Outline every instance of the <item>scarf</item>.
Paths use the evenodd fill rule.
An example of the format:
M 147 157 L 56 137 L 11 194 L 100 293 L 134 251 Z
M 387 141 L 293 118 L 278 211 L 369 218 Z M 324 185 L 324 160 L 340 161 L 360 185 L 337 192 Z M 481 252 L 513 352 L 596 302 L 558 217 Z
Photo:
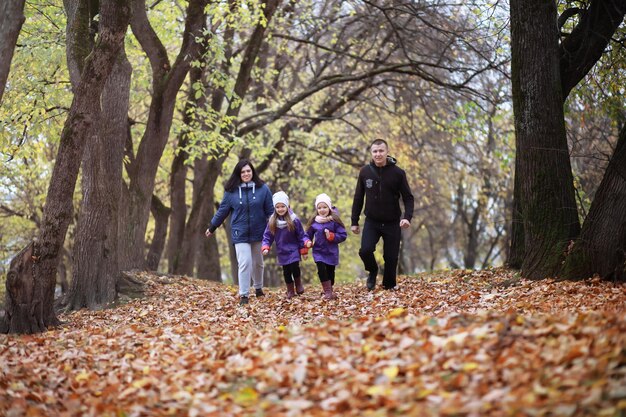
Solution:
M 316 214 L 315 221 L 321 224 L 327 223 L 333 221 L 332 216 L 323 216 L 317 215 Z

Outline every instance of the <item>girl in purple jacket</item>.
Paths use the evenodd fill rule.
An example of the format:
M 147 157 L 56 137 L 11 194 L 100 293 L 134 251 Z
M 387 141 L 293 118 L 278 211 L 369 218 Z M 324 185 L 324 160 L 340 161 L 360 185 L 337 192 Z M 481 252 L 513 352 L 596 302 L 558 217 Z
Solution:
M 263 255 L 267 255 L 273 242 L 276 243 L 277 260 L 278 264 L 282 266 L 284 279 L 287 287 L 287 298 L 291 299 L 297 294 L 305 293 L 301 278 L 301 273 L 299 263 L 301 254 L 306 257 L 309 247 L 311 247 L 311 242 L 305 233 L 301 221 L 289 208 L 289 198 L 285 192 L 279 191 L 273 195 L 274 212 L 271 216 L 266 227 L 263 237 L 261 250 Z
M 316 215 L 310 219 L 307 225 L 307 235 L 310 240 L 314 241 L 313 248 L 313 257 L 318 269 L 318 275 L 324 291 L 324 298 L 328 300 L 336 298 L 333 289 L 335 274 L 335 268 L 339 263 L 339 249 L 338 244 L 346 240 L 347 234 L 344 224 L 340 218 L 336 209 L 332 206 L 330 197 L 324 193 L 317 196 L 315 201 Z

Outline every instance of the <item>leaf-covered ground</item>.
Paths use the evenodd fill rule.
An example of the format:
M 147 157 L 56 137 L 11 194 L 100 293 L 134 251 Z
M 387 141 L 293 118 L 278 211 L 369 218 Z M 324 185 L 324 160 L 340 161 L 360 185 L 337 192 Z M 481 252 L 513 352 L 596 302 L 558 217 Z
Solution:
M 251 300 L 247 307 L 238 307 L 235 288 L 186 278 L 174 278 L 169 285 L 155 277 L 148 280 L 149 296 L 110 310 L 94 312 L 82 311 L 60 317 L 67 325 L 44 334 L 26 336 L 0 335 L 0 416 L 137 416 L 170 415 L 331 416 L 338 415 L 371 416 L 626 416 L 626 286 L 591 280 L 578 283 L 516 280 L 506 271 L 458 271 L 399 279 L 400 290 L 367 292 L 362 281 L 352 285 L 337 285 L 338 301 L 322 301 L 319 285 L 309 285 L 304 295 L 287 302 L 283 288 L 269 290 L 266 297 Z

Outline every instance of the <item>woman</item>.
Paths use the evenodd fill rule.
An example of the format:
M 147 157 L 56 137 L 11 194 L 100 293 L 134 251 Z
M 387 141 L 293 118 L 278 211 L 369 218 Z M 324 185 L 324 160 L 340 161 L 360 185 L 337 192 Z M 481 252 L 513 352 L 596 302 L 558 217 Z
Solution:
M 263 296 L 263 259 L 261 250 L 263 235 L 269 217 L 273 212 L 272 194 L 269 188 L 257 175 L 253 165 L 249 160 L 243 159 L 238 162 L 225 186 L 224 196 L 217 211 L 211 221 L 205 235 L 209 238 L 231 213 L 231 234 L 236 252 L 238 265 L 240 306 L 248 303 L 251 277 L 253 282 L 256 296 Z

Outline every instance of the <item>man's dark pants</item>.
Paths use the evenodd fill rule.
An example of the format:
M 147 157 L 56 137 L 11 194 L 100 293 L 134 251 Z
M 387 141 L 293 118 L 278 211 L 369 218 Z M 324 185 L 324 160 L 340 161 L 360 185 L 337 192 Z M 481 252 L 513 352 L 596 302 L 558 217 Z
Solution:
M 384 261 L 383 288 L 390 289 L 396 286 L 396 272 L 398 261 L 401 236 L 400 220 L 384 223 L 374 221 L 366 217 L 362 234 L 361 247 L 359 251 L 359 255 L 363 261 L 365 269 L 370 272 L 379 270 L 378 269 L 374 254 L 376 245 L 382 236 L 383 241 L 383 257 Z

